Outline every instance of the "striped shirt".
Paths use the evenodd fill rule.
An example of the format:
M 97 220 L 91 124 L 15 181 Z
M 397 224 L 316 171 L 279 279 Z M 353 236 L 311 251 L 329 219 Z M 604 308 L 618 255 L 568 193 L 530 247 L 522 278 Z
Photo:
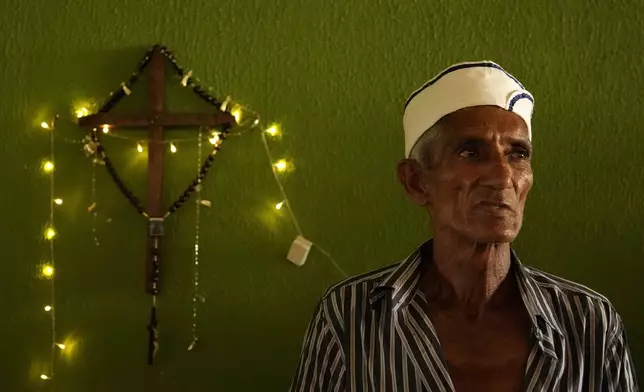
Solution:
M 328 289 L 318 306 L 307 330 L 295 377 L 290 388 L 290 392 L 331 391 L 369 392 L 401 391 L 454 391 L 439 340 L 425 311 L 426 300 L 418 286 L 420 276 L 421 246 L 402 263 L 348 279 Z M 532 322 L 533 347 L 526 363 L 524 391 L 574 391 L 578 392 L 609 391 L 637 392 L 638 386 L 624 328 L 620 317 L 608 300 L 599 294 L 583 286 L 522 265 L 512 250 L 512 266 L 522 298 Z

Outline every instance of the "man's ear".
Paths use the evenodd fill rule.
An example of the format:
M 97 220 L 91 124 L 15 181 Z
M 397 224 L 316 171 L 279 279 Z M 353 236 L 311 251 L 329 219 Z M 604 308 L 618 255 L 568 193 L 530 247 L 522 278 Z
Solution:
M 425 171 L 416 160 L 409 159 L 405 159 L 400 161 L 397 167 L 397 175 L 399 181 L 403 186 L 409 199 L 416 205 L 424 207 L 428 205 L 430 201 L 427 188 Z

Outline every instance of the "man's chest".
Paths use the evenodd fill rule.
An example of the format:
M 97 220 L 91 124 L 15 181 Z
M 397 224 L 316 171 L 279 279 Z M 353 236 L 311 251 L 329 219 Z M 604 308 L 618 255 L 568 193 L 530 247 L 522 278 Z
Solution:
M 345 330 L 346 378 L 350 391 L 439 391 L 446 392 L 489 391 L 502 392 L 506 391 L 543 390 L 527 387 L 529 382 L 526 370 L 529 364 L 528 358 L 532 352 L 534 361 L 539 362 L 542 355 L 531 341 L 529 329 L 522 320 L 501 320 L 485 328 L 475 329 L 437 319 L 433 322 L 418 304 L 412 303 L 409 307 L 395 311 L 389 314 L 375 311 L 357 323 L 353 323 L 354 328 Z M 550 368 L 550 362 L 546 362 L 544 369 Z
M 478 391 L 515 392 L 523 390 L 527 362 L 532 346 L 530 335 L 530 323 L 527 314 L 505 312 L 479 321 L 475 323 L 462 321 L 462 319 L 438 316 L 430 317 L 437 337 L 447 370 L 456 392 Z

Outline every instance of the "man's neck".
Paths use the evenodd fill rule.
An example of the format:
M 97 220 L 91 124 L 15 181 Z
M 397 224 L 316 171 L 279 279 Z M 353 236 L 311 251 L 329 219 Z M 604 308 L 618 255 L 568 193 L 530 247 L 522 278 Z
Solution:
M 434 262 L 422 264 L 421 289 L 432 304 L 440 308 L 456 310 L 472 321 L 479 319 L 487 310 L 509 306 L 515 297 L 516 285 L 512 279 L 506 279 L 511 267 L 510 245 L 506 243 L 494 244 L 482 244 L 469 241 L 459 236 L 441 233 L 436 233 L 432 242 L 433 246 L 431 250 L 432 254 L 425 255 Z

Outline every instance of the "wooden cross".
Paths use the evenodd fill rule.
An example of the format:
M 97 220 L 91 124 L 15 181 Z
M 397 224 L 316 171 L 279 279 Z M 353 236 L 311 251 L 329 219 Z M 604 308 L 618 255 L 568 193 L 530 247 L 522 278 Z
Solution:
M 231 127 L 236 124 L 235 118 L 231 114 L 218 110 L 214 113 L 170 113 L 165 111 L 165 59 L 160 47 L 156 46 L 151 53 L 149 66 L 148 113 L 133 115 L 114 115 L 107 113 L 99 113 L 79 118 L 79 126 L 86 128 L 98 128 L 104 125 L 121 128 L 149 128 L 148 169 L 147 212 L 149 220 L 146 269 L 147 273 L 146 291 L 156 295 L 158 291 L 158 253 L 160 238 L 163 234 L 162 222 L 164 214 L 162 201 L 164 145 L 163 129 L 175 127 L 213 127 L 224 126 Z

